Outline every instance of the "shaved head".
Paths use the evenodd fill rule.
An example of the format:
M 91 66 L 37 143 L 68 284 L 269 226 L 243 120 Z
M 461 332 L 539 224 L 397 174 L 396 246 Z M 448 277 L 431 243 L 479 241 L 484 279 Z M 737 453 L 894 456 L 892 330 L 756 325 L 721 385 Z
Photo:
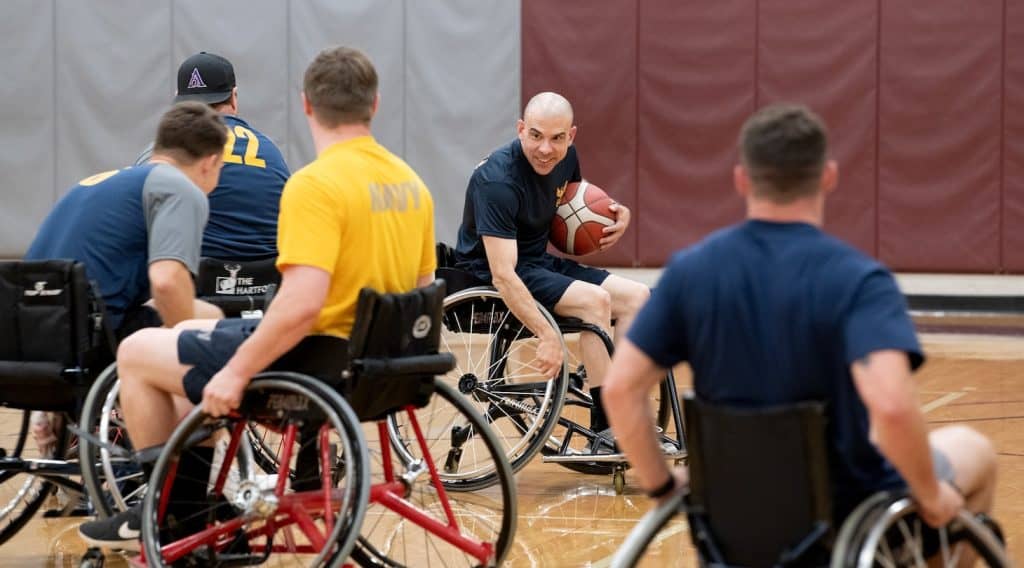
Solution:
M 570 125 L 573 123 L 573 110 L 571 105 L 567 99 L 558 93 L 550 92 L 542 92 L 532 97 L 527 104 L 523 113 L 523 119 L 528 121 L 532 118 L 567 118 Z

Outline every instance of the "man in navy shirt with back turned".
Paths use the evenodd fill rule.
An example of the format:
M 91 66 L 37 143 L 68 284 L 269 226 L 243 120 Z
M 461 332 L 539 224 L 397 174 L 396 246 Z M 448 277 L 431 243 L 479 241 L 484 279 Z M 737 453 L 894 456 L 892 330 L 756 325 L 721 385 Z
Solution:
M 518 138 L 491 153 L 474 171 L 468 185 L 456 251 L 457 266 L 494 285 L 513 314 L 540 340 L 537 349 L 538 372 L 543 376 L 553 376 L 562 363 L 561 341 L 558 330 L 552 329 L 536 307 L 534 300 L 556 315 L 578 318 L 610 333 L 612 319 L 616 320 L 615 335 L 618 340 L 650 293 L 645 285 L 547 253 L 550 229 L 558 201 L 569 183 L 581 181 L 580 166 L 573 143 L 576 131 L 570 102 L 557 93 L 543 92 L 531 98 L 517 124 Z M 590 429 L 599 433 L 608 428 L 600 396 L 600 389 L 610 358 L 602 341 L 592 333 L 581 333 L 579 343 L 593 402 Z M 605 229 L 600 243 L 602 251 L 618 242 L 628 226 L 631 212 L 621 204 L 613 204 L 616 222 Z
M 745 123 L 740 138 L 741 163 L 734 168 L 734 184 L 747 203 L 747 221 L 717 232 L 673 256 L 646 306 L 639 313 L 623 345 L 617 350 L 603 390 L 615 437 L 651 497 L 660 498 L 685 481 L 685 471 L 670 474 L 657 445 L 646 395 L 668 368 L 687 360 L 693 371 L 696 397 L 712 403 L 761 408 L 807 400 L 825 401 L 834 517 L 838 523 L 862 500 L 878 490 L 907 487 L 917 502 L 922 518 L 933 527 L 947 523 L 964 504 L 973 512 L 989 511 L 994 496 L 996 455 L 989 440 L 965 426 L 948 426 L 928 433 L 911 374 L 924 360 L 904 299 L 891 273 L 882 265 L 822 231 L 825 197 L 836 187 L 838 172 L 835 162 L 826 159 L 827 139 L 821 120 L 803 106 L 778 105 L 761 110 Z
M 202 256 L 220 259 L 245 261 L 276 257 L 277 223 L 281 194 L 290 172 L 281 152 L 271 140 L 238 116 L 238 92 L 233 66 L 226 58 L 211 53 L 200 52 L 184 60 L 178 68 L 176 102 L 190 100 L 204 103 L 220 113 L 228 128 L 228 139 L 224 151 L 224 164 L 217 187 L 209 196 L 209 220 L 203 235 Z M 151 151 L 149 147 L 135 162 L 144 164 Z

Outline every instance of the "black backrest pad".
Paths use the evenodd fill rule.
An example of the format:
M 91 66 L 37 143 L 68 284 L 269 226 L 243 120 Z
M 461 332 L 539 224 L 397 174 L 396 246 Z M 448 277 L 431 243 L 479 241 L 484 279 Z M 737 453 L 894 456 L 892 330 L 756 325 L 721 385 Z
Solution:
M 345 393 L 351 405 L 361 420 L 375 420 L 398 408 L 408 405 L 421 406 L 426 404 L 433 392 L 433 374 L 429 372 L 373 373 L 361 372 L 360 361 L 368 363 L 437 354 L 440 340 L 440 319 L 445 293 L 445 282 L 438 280 L 428 286 L 403 294 L 380 294 L 366 287 L 360 292 L 355 323 L 350 337 L 349 354 L 353 369 L 353 376 Z
M 47 260 L 43 261 L 0 261 L 0 360 L 32 362 L 57 362 L 69 367 L 78 364 L 80 355 L 91 349 L 92 327 L 89 284 L 83 264 L 68 260 Z
M 822 403 L 809 402 L 772 408 L 756 409 L 716 406 L 688 397 L 685 401 L 686 429 L 690 452 L 691 504 L 704 512 L 715 541 L 728 564 L 742 566 L 772 565 L 785 550 L 794 548 L 810 533 L 817 523 L 831 521 L 825 441 L 825 422 Z
M 199 272 L 196 284 L 197 296 L 227 297 L 238 296 L 262 296 L 270 285 L 279 285 L 281 277 L 275 266 L 276 257 L 250 261 L 227 260 L 205 257 L 200 260 Z

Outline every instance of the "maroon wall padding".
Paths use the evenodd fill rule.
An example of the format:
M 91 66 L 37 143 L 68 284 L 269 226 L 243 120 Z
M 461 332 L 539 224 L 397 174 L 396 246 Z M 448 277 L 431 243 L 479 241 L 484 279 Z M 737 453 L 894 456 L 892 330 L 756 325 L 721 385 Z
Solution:
M 1004 265 L 1007 270 L 1024 273 L 1024 3 L 1008 1 L 1006 5 L 1005 34 L 1005 67 L 1004 76 L 1005 98 L 1003 102 L 1003 121 L 1004 160 L 1003 164 L 1004 204 L 1002 224 Z
M 735 141 L 741 122 L 756 108 L 779 101 L 804 102 L 819 112 L 830 127 L 833 156 L 839 161 L 840 185 L 828 202 L 825 228 L 899 271 L 1024 272 L 1024 5 L 1007 0 L 853 1 L 820 0 L 681 2 L 670 0 L 615 2 L 522 0 L 523 99 L 548 88 L 566 93 L 576 106 L 584 175 L 633 208 L 633 226 L 613 254 L 587 259 L 598 264 L 660 266 L 672 251 L 743 217 L 743 202 L 732 193 L 731 169 L 736 160 Z
M 788 0 L 784 2 L 759 2 L 757 68 L 757 106 L 780 102 L 799 102 L 805 104 L 822 116 L 830 131 L 831 155 L 839 163 L 840 181 L 837 190 L 828 197 L 826 213 L 826 229 L 870 255 L 876 254 L 876 97 L 878 16 L 876 2 L 860 1 L 840 2 L 821 0 Z
M 672 251 L 698 241 L 709 232 L 742 219 L 744 210 L 742 199 L 734 192 L 731 172 L 736 160 L 736 133 L 754 107 L 754 32 L 756 19 L 748 0 L 687 3 L 683 10 L 677 0 L 644 0 L 639 7 L 640 16 L 639 139 L 638 153 L 639 204 L 636 230 L 640 245 L 638 253 L 641 265 L 660 266 Z
M 879 255 L 881 260 L 901 270 L 996 271 L 1000 262 L 1000 154 L 1002 59 L 1002 5 L 1001 0 L 935 0 L 927 2 L 882 2 L 881 18 L 879 132 Z
M 556 91 L 566 96 L 573 103 L 578 129 L 576 145 L 580 158 L 583 176 L 629 207 L 635 213 L 632 225 L 622 239 L 609 251 L 586 257 L 588 264 L 630 266 L 636 259 L 638 225 L 636 167 L 637 146 L 636 117 L 637 10 L 634 2 L 596 2 L 585 0 L 522 0 L 522 96 L 524 104 L 537 92 Z

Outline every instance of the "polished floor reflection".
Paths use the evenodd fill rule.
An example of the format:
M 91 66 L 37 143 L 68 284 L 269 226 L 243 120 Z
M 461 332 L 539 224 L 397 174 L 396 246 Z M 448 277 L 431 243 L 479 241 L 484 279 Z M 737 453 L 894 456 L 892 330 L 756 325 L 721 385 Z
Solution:
M 1012 557 L 1024 565 L 1024 336 L 1003 336 L 930 334 L 923 336 L 930 360 L 919 375 L 922 406 L 932 427 L 963 420 L 992 438 L 999 451 L 1000 478 L 995 515 L 1004 526 Z M 519 516 L 517 535 L 507 565 L 512 566 L 607 566 L 619 543 L 652 504 L 639 491 L 629 473 L 624 495 L 615 495 L 610 476 L 587 476 L 535 460 L 517 476 Z M 74 530 L 81 519 L 45 519 L 37 517 L 9 542 L 0 547 L 0 566 L 77 566 L 84 547 Z M 645 566 L 694 566 L 693 553 L 685 520 L 672 523 L 653 543 Z M 109 557 L 107 566 L 125 566 L 124 559 Z M 682 386 L 689 381 L 684 369 L 677 378 Z

